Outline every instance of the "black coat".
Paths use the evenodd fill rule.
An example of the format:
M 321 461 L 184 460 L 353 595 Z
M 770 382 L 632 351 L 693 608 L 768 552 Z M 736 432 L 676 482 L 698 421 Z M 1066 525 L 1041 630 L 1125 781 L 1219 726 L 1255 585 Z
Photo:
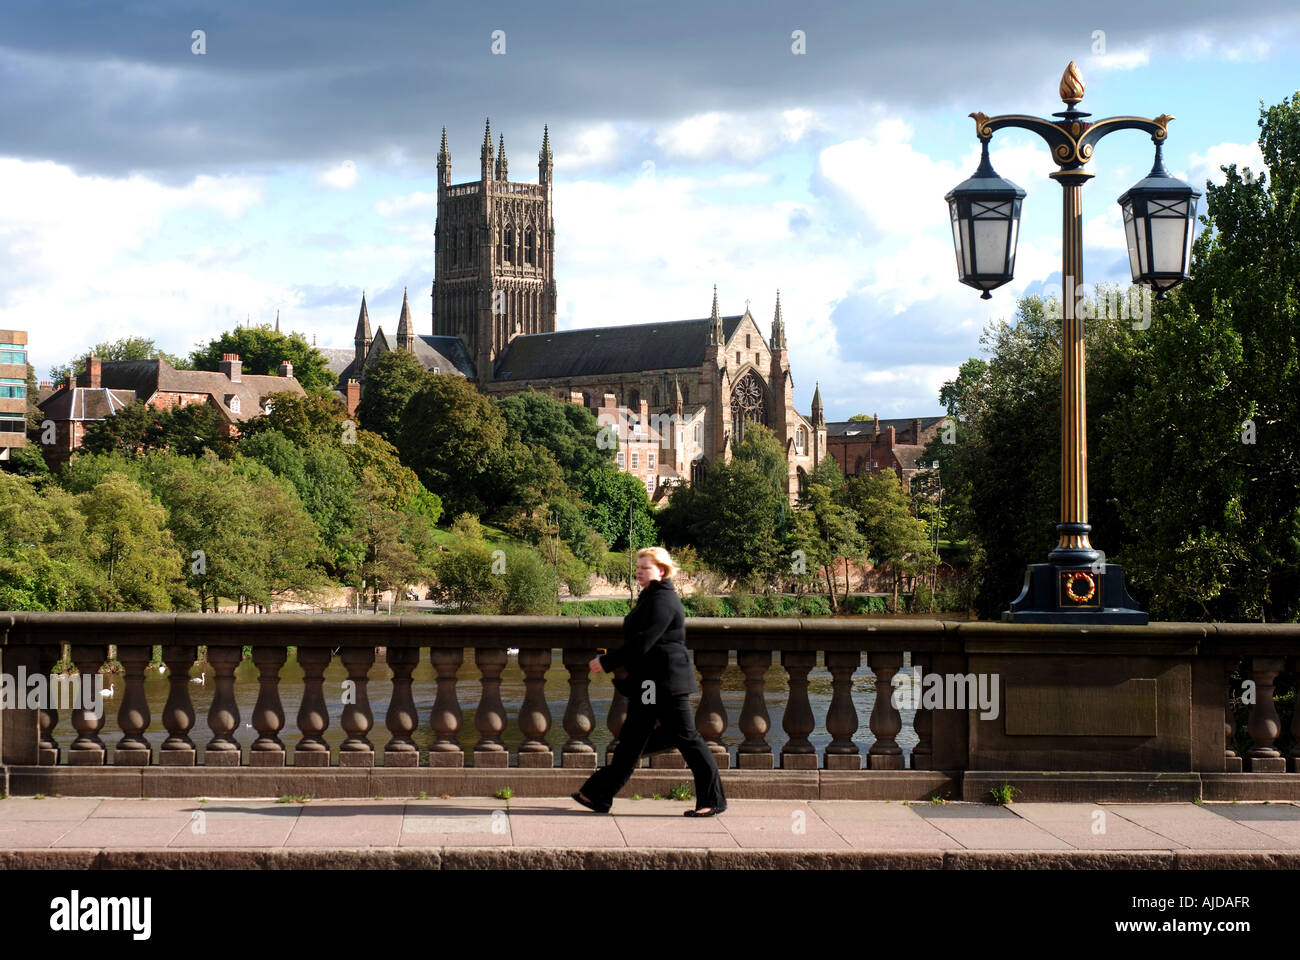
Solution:
M 623 622 L 624 645 L 599 657 L 603 669 L 610 672 L 624 666 L 629 674 L 627 680 L 615 683 L 619 690 L 631 698 L 642 699 L 647 679 L 655 684 L 655 698 L 695 693 L 696 688 L 695 675 L 690 656 L 685 646 L 685 616 L 683 607 L 670 578 L 650 582 L 642 591 L 635 605 Z

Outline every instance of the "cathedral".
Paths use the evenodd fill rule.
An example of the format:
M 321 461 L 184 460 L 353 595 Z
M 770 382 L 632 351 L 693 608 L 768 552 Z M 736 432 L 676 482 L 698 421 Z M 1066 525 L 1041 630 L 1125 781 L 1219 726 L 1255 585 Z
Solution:
M 828 454 L 827 428 L 819 392 L 815 390 L 809 417 L 796 411 L 779 291 L 769 334 L 765 336 L 747 307 L 743 315 L 721 315 L 715 286 L 710 316 L 703 318 L 556 331 L 555 236 L 552 202 L 553 164 L 548 128 L 543 131 L 536 184 L 510 181 L 503 135 L 494 149 L 489 120 L 482 140 L 479 179 L 454 184 L 445 127 L 439 154 L 431 335 L 416 335 L 405 293 L 394 338 L 372 328 L 363 294 L 351 356 L 336 364 L 340 393 L 353 413 L 364 389 L 366 370 L 384 351 L 411 350 L 430 372 L 464 375 L 489 397 L 533 390 L 586 406 L 605 428 L 601 441 L 616 446 L 618 467 L 641 478 L 652 501 L 661 502 L 678 482 L 694 482 L 711 463 L 729 460 L 747 422 L 765 423 L 785 445 L 790 502 L 796 501 L 807 474 Z

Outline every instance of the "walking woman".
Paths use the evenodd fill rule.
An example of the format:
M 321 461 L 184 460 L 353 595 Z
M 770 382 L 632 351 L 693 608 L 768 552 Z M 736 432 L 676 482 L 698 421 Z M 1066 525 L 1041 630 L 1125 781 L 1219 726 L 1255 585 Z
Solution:
M 676 569 L 667 551 L 657 546 L 638 550 L 636 577 L 642 592 L 623 624 L 624 646 L 589 661 L 592 672 L 599 673 L 626 667 L 628 678 L 615 681 L 616 688 L 628 698 L 628 712 L 611 762 L 596 771 L 571 798 L 595 812 L 608 813 L 615 795 L 626 785 L 642 755 L 675 747 L 681 752 L 694 776 L 696 807 L 685 816 L 716 816 L 727 808 L 718 769 L 709 748 L 694 726 L 689 697 L 696 690 L 694 670 L 685 644 L 684 611 L 671 579 Z

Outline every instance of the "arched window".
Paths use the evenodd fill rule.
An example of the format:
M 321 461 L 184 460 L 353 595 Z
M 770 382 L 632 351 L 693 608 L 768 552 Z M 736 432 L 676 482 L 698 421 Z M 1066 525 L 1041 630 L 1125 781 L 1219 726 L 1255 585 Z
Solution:
M 797 429 L 795 440 L 795 452 L 800 455 L 804 454 L 806 446 L 806 432 L 802 426 Z
M 657 408 L 660 404 L 660 394 L 659 389 L 656 385 L 653 389 L 653 405 Z
M 454 268 L 457 264 L 457 231 L 453 229 L 448 230 L 449 246 L 449 264 Z
M 513 251 L 514 245 L 514 231 L 512 226 L 507 226 L 504 233 L 503 252 L 504 262 L 508 264 L 513 264 L 514 260 L 514 255 Z
M 633 389 L 628 393 L 628 407 L 634 410 L 638 409 L 640 404 L 640 399 L 639 390 Z
M 536 261 L 534 243 L 534 231 L 530 225 L 525 234 L 525 244 L 524 255 L 525 263 L 530 266 L 534 265 Z
M 745 422 L 756 422 L 766 425 L 768 421 L 765 400 L 765 390 L 763 382 L 751 371 L 738 381 L 732 394 L 731 405 L 731 417 L 737 443 L 742 439 Z
M 745 338 L 746 342 L 746 349 L 751 349 L 751 335 L 747 333 Z
M 702 457 L 692 461 L 690 471 L 690 484 L 694 486 L 704 481 L 707 470 L 707 461 Z
M 807 474 L 802 467 L 797 467 L 798 490 L 798 494 L 801 498 L 807 496 Z

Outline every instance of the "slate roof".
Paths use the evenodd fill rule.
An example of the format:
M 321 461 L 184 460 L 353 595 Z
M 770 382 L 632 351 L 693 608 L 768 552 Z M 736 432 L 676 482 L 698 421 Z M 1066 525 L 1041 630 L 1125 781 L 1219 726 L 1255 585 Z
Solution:
M 869 438 L 874 430 L 874 420 L 860 421 L 826 422 L 827 438 L 857 436 Z M 897 436 L 911 430 L 912 418 L 880 419 L 880 429 L 883 434 L 887 427 L 893 426 Z M 922 433 L 945 418 L 944 417 L 920 417 L 920 426 Z
M 474 363 L 461 339 L 455 336 L 446 336 L 422 335 L 415 338 L 415 353 L 428 369 L 439 367 L 441 372 L 449 373 L 453 368 L 469 379 L 476 379 L 476 371 Z
M 325 356 L 327 360 L 327 366 L 332 375 L 338 378 L 351 366 L 355 356 L 355 348 L 317 348 L 318 352 Z
M 163 359 L 134 361 L 103 361 L 101 367 L 101 384 L 112 390 L 128 390 L 147 403 L 158 392 L 207 394 L 218 409 L 231 421 L 241 421 L 260 415 L 263 397 L 276 392 L 305 393 L 296 378 L 242 373 L 240 383 L 233 382 L 221 371 L 177 370 Z M 228 408 L 227 397 L 240 397 L 240 413 L 234 413 Z
M 71 389 L 64 387 L 56 391 L 37 404 L 47 418 L 64 421 L 102 420 L 135 402 L 136 396 L 135 391 L 102 388 L 78 387 Z
M 688 320 L 593 328 L 518 336 L 511 340 L 495 368 L 495 379 L 509 381 L 552 379 L 663 369 L 699 367 L 704 361 L 711 318 Z M 722 317 L 724 340 L 729 340 L 743 319 L 743 315 Z

